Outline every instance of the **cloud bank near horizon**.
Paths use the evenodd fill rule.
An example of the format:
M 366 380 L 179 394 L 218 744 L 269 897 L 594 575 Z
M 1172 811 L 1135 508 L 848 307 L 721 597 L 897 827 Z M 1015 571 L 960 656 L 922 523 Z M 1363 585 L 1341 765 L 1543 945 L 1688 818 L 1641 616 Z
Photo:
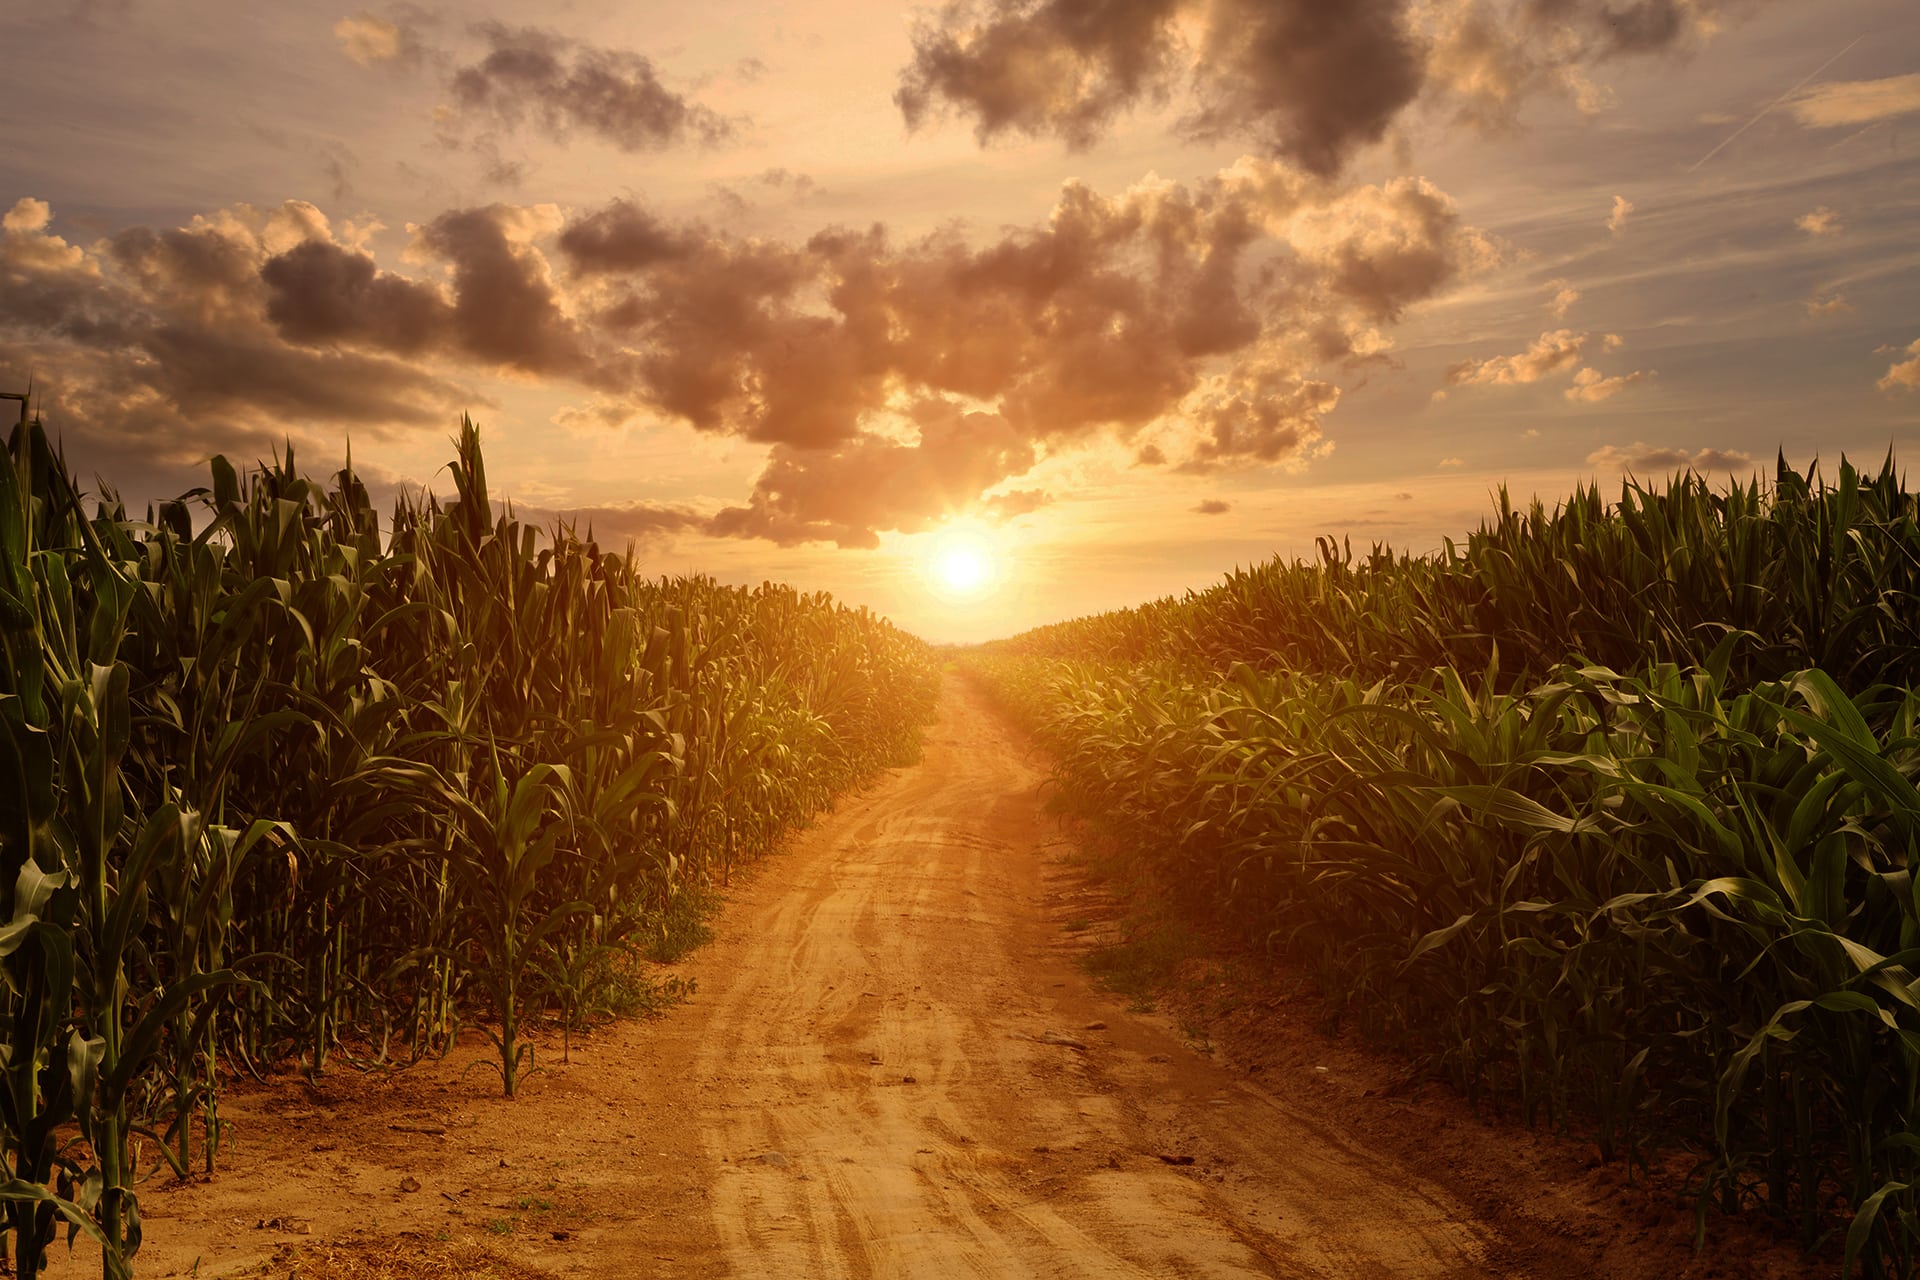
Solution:
M 1461 220 L 1449 196 L 1419 178 L 1345 186 L 1281 162 L 1245 159 L 1194 185 L 1148 179 L 1111 195 L 1068 181 L 1046 219 L 978 241 L 952 229 L 899 241 L 882 225 L 828 228 L 800 241 L 747 238 L 691 221 L 667 221 L 627 198 L 582 211 L 505 203 L 455 208 L 413 227 L 400 270 L 383 265 L 366 249 L 367 227 L 335 222 L 310 202 L 219 210 L 168 230 L 134 227 L 83 245 L 56 234 L 45 202 L 19 200 L 0 227 L 0 262 L 15 302 L 0 319 L 0 374 L 39 377 L 50 412 L 90 445 L 176 464 L 279 437 L 293 424 L 384 432 L 437 424 L 483 400 L 476 379 L 536 380 L 574 387 L 587 399 L 577 418 L 607 424 L 668 422 L 770 448 L 766 465 L 743 503 L 696 515 L 681 507 L 630 515 L 637 525 L 793 543 L 873 546 L 884 531 L 912 532 L 960 511 L 1006 516 L 1044 504 L 1045 492 L 1019 483 L 1042 459 L 1113 441 L 1191 472 L 1304 462 L 1322 442 L 1322 422 L 1341 394 L 1322 372 L 1382 357 L 1404 312 L 1499 259 L 1496 245 Z

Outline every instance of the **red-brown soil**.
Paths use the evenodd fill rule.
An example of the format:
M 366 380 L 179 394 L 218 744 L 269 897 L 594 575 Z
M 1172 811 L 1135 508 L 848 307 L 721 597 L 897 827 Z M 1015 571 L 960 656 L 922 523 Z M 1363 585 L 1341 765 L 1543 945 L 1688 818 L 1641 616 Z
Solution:
M 1131 1010 L 1127 999 L 1096 988 L 1078 964 L 1088 892 L 1036 795 L 1042 767 L 974 692 L 951 680 L 922 762 L 849 797 L 732 895 L 713 942 L 678 967 L 698 990 L 662 1018 L 614 1025 L 576 1042 L 566 1065 L 553 1036 L 517 1100 L 503 1100 L 477 1035 L 443 1061 L 384 1076 L 338 1068 L 315 1085 L 293 1075 L 239 1088 L 222 1104 L 236 1142 L 214 1179 L 180 1186 L 161 1174 L 141 1188 L 147 1238 L 140 1275 L 455 1275 L 611 1277 L 1621 1277 L 1631 1280 L 1833 1274 L 1745 1234 L 1695 1257 L 1691 1213 L 1585 1160 L 1580 1147 L 1484 1122 L 1444 1090 L 1404 1088 L 1404 1068 L 1321 1036 L 1310 1011 L 1275 994 L 1213 1022 Z M 55 1275 L 98 1267 L 60 1258 Z

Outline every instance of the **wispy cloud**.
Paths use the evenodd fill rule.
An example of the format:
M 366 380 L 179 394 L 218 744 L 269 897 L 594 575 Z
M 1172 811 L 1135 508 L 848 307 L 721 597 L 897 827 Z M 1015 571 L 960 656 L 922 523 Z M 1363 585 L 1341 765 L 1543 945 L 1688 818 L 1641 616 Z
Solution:
M 1547 308 L 1556 319 L 1563 319 L 1567 313 L 1582 297 L 1581 290 L 1571 286 L 1565 279 L 1556 279 L 1548 282 L 1546 287 L 1553 292 Z
M 1609 232 L 1617 235 L 1624 229 L 1635 208 L 1634 203 L 1622 196 L 1615 195 L 1606 225 Z
M 1858 45 L 1866 37 L 1860 36 L 1825 61 L 1784 93 L 1771 101 L 1689 167 L 1689 172 L 1697 170 L 1718 154 L 1778 107 L 1793 97 Z
M 1815 128 L 1829 128 L 1857 126 L 1920 112 L 1920 72 L 1873 80 L 1829 82 L 1796 93 L 1792 108 L 1794 116 L 1804 125 Z

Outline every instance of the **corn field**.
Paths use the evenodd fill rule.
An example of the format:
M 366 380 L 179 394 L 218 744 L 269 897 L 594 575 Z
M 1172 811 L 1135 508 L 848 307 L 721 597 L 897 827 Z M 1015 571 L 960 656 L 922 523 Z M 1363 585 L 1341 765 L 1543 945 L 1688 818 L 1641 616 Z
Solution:
M 1773 1215 L 1813 1249 L 1837 1243 L 1848 1275 L 1920 1275 L 1920 884 L 1920 694 L 1920 502 L 1887 465 L 1869 479 L 1842 460 L 1837 484 L 1781 467 L 1777 482 L 1716 493 L 1690 475 L 1657 490 L 1629 484 L 1616 504 L 1583 490 L 1557 512 L 1500 510 L 1465 546 L 1418 558 L 1377 548 L 1363 562 L 1323 540 L 1318 564 L 1271 563 L 1184 598 L 1044 628 L 982 651 L 973 669 L 1054 754 L 1061 792 L 1143 854 L 1170 895 L 1313 975 L 1332 1012 L 1396 1044 L 1484 1104 L 1596 1140 L 1605 1158 L 1689 1157 L 1701 1231 L 1709 1208 Z
M 490 500 L 477 430 L 463 424 L 450 499 L 401 497 L 384 526 L 350 464 L 325 485 L 300 474 L 292 450 L 246 473 L 215 457 L 207 485 L 133 520 L 110 493 L 89 503 L 24 404 L 0 474 L 0 1031 L 0 1207 L 17 1274 L 36 1276 L 62 1232 L 98 1242 L 107 1278 L 128 1276 L 141 1239 L 134 1153 L 155 1153 L 180 1176 L 218 1159 L 222 1078 L 291 1061 L 316 1074 L 337 1054 L 396 1063 L 449 1049 L 463 1019 L 483 1014 L 506 1095 L 533 1065 L 528 1017 L 586 1017 L 625 954 L 863 775 L 914 758 L 939 678 L 926 646 L 875 615 L 783 587 L 731 588 L 699 577 L 652 581 L 569 526 L 542 532 Z

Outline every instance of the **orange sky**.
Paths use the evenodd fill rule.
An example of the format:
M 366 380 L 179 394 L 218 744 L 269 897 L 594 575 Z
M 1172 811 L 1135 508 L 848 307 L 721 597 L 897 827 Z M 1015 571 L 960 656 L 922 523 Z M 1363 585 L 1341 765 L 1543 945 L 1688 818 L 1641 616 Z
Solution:
M 1744 475 L 1775 456 L 1912 455 L 1920 402 L 1919 39 L 1908 0 L 1353 0 L 1049 0 L 922 9 L 867 3 L 378 7 L 93 1 L 0 16 L 17 109 L 0 120 L 0 384 L 34 385 L 74 464 L 141 498 L 184 490 L 212 452 L 254 459 L 288 436 L 315 470 L 353 457 L 381 485 L 433 484 L 460 411 L 481 421 L 494 485 L 527 512 L 577 514 L 607 540 L 635 539 L 655 570 L 790 581 L 880 609 L 933 639 L 977 639 L 1183 589 L 1329 533 L 1424 550 L 1476 523 L 1495 484 L 1554 498 L 1580 479 L 1698 469 Z M 932 539 L 958 522 L 1000 561 L 991 585 L 965 598 L 928 580 Z

